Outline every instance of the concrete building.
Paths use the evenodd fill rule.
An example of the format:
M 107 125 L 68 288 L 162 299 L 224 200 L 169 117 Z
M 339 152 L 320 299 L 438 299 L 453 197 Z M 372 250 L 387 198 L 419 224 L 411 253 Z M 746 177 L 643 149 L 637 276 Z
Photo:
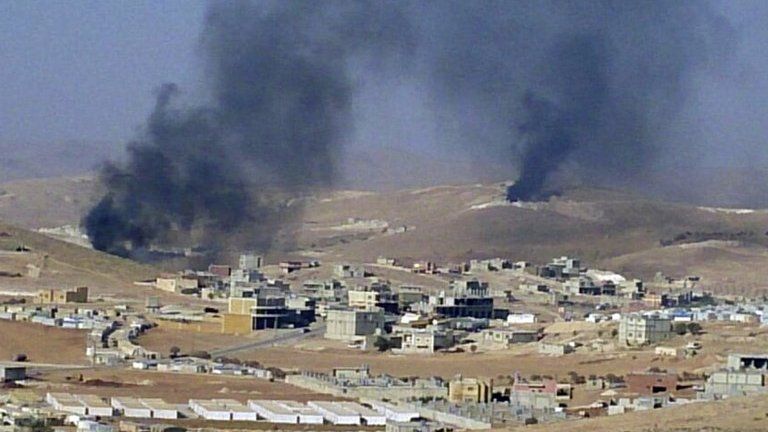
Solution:
M 117 412 L 126 417 L 133 418 L 152 418 L 152 410 L 141 402 L 138 398 L 130 397 L 114 397 L 110 399 L 111 405 Z
M 250 400 L 248 403 L 248 407 L 258 414 L 258 416 L 272 423 L 285 424 L 299 424 L 299 416 L 295 411 L 275 401 L 265 400 Z
M 658 315 L 645 315 L 633 313 L 621 317 L 618 338 L 620 344 L 634 346 L 657 343 L 668 339 L 673 336 L 672 325 L 672 319 Z
M 313 408 L 295 401 L 278 401 L 281 405 L 291 410 L 297 414 L 299 424 L 305 424 L 322 425 L 324 422 L 324 417 L 320 412 Z
M 342 408 L 359 415 L 363 424 L 370 426 L 384 426 L 386 423 L 386 416 L 376 411 L 355 402 L 338 402 L 338 405 Z
M 238 268 L 244 270 L 259 270 L 264 265 L 263 256 L 250 253 L 241 254 L 239 258 L 239 263 Z
M 486 381 L 475 378 L 464 378 L 459 376 L 449 382 L 448 397 L 449 401 L 456 404 L 471 403 L 486 403 L 490 402 L 493 387 L 491 381 Z
M 626 386 L 628 391 L 632 393 L 636 393 L 642 395 L 650 395 L 660 393 L 674 392 L 677 388 L 678 384 L 678 378 L 676 374 L 671 373 L 643 372 L 629 373 L 625 377 Z
M 401 347 L 391 350 L 396 353 L 411 354 L 432 354 L 439 350 L 452 347 L 455 343 L 453 331 L 434 328 L 421 329 L 408 327 L 396 327 L 393 333 L 401 338 Z
M 334 277 L 337 277 L 342 279 L 347 278 L 361 278 L 365 277 L 365 269 L 363 265 L 355 264 L 338 264 L 334 266 L 333 273 Z
M 86 408 L 87 413 L 89 416 L 108 417 L 113 415 L 113 408 L 97 395 L 74 395 L 76 399 L 80 401 Z
M 26 367 L 22 366 L 8 365 L 4 365 L 0 364 L 0 382 L 18 381 L 26 379 Z
M 494 313 L 493 304 L 493 299 L 489 294 L 487 283 L 474 280 L 467 281 L 453 281 L 448 292 L 442 291 L 437 295 L 430 296 L 427 304 L 422 307 L 422 312 L 432 313 L 446 317 L 467 317 L 491 319 Z
M 766 381 L 764 373 L 754 370 L 731 370 L 728 369 L 714 372 L 709 376 L 705 385 L 704 396 L 712 398 L 718 398 L 734 396 L 740 396 L 762 392 L 766 392 Z
M 87 413 L 87 409 L 85 405 L 75 397 L 73 395 L 66 393 L 46 393 L 46 402 L 53 407 L 54 410 L 85 416 Z
M 531 330 L 514 329 L 504 328 L 491 328 L 482 331 L 483 340 L 487 343 L 506 347 L 513 344 L 536 342 L 539 338 L 539 332 Z
M 551 356 L 562 356 L 573 352 L 574 350 L 573 346 L 563 343 L 538 343 L 538 353 L 541 354 Z
M 727 361 L 727 368 L 733 370 L 751 370 L 768 372 L 768 354 L 729 354 Z
M 409 422 L 420 417 L 418 410 L 404 405 L 397 405 L 387 402 L 376 400 L 369 400 L 371 401 L 366 401 L 373 409 L 385 416 L 387 420 L 394 422 Z
M 378 285 L 374 287 L 364 287 L 353 290 L 349 290 L 347 294 L 349 307 L 355 309 L 372 310 L 376 308 L 383 309 L 386 313 L 397 314 L 399 310 L 398 295 L 391 290 L 388 285 Z
M 155 283 L 155 287 L 163 291 L 180 294 L 190 294 L 196 292 L 200 289 L 199 280 L 195 277 L 179 275 L 163 275 L 156 278 Z
M 78 287 L 72 290 L 60 289 L 62 290 L 50 289 L 42 290 L 38 291 L 35 300 L 36 304 L 55 304 L 78 303 L 88 303 L 88 287 Z
M 375 334 L 378 331 L 383 332 L 385 325 L 385 319 L 383 310 L 356 310 L 331 308 L 327 310 L 326 327 L 325 337 L 329 339 L 351 341 L 362 340 L 366 336 Z
M 304 327 L 315 321 L 315 301 L 306 298 L 278 296 L 264 296 L 260 295 L 255 297 L 241 298 L 230 297 L 228 305 L 228 313 L 223 314 L 222 327 L 222 332 L 234 334 L 246 334 L 256 330 L 277 328 Z
M 338 403 L 325 401 L 310 401 L 307 405 L 315 409 L 322 414 L 326 420 L 335 425 L 359 425 L 361 422 L 361 418 L 360 414 L 345 408 Z

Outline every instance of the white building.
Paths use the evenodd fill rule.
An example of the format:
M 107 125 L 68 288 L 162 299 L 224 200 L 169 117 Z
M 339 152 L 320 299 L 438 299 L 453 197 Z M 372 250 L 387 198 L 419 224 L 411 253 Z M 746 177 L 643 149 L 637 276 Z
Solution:
M 87 409 L 85 405 L 71 394 L 65 393 L 47 393 L 46 398 L 46 402 L 54 408 L 55 410 L 84 416 L 87 415 Z
M 371 426 L 382 426 L 386 425 L 386 416 L 369 408 L 354 402 L 339 402 L 338 405 L 351 412 L 358 414 L 365 424 Z
M 338 403 L 323 401 L 310 401 L 307 406 L 314 408 L 319 412 L 331 423 L 337 425 L 358 425 L 361 423 L 361 419 L 360 415 L 342 407 Z
M 151 409 L 144 405 L 139 399 L 131 397 L 113 397 L 111 400 L 111 406 L 125 417 L 136 418 L 152 418 L 152 413 Z
M 258 416 L 272 423 L 285 424 L 295 424 L 299 423 L 299 415 L 291 409 L 277 402 L 268 400 L 249 400 L 248 405 Z
M 285 407 L 290 409 L 298 414 L 298 420 L 300 424 L 324 424 L 324 419 L 323 414 L 311 407 L 295 401 L 279 401 L 279 403 Z
M 373 409 L 382 414 L 389 420 L 396 422 L 407 422 L 419 418 L 420 414 L 417 410 L 402 406 L 392 404 L 387 402 L 379 401 L 371 401 L 370 403 Z
M 535 314 L 529 313 L 510 313 L 507 317 L 507 324 L 531 324 L 537 322 L 537 318 Z

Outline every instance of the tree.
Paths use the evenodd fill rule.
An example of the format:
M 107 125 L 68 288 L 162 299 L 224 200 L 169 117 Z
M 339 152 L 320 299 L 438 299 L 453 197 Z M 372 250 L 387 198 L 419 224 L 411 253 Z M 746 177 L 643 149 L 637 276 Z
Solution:
M 178 357 L 181 351 L 181 349 L 177 346 L 172 346 L 169 350 L 170 356 L 171 358 L 175 358 Z
M 471 353 L 475 354 L 478 348 L 476 344 L 473 344 L 469 346 Z
M 686 323 L 682 322 L 676 322 L 673 326 L 673 330 L 676 334 L 681 335 L 681 336 L 686 334 L 688 330 L 687 327 Z
M 14 356 L 13 361 L 18 362 L 24 362 L 28 360 L 28 358 L 26 354 L 24 353 L 19 353 Z
M 390 349 L 391 345 L 390 341 L 386 338 L 381 336 L 379 336 L 374 340 L 373 344 L 380 352 L 384 352 Z
M 695 322 L 691 322 L 687 324 L 687 329 L 691 334 L 696 335 L 701 334 L 702 330 L 702 326 L 699 323 Z

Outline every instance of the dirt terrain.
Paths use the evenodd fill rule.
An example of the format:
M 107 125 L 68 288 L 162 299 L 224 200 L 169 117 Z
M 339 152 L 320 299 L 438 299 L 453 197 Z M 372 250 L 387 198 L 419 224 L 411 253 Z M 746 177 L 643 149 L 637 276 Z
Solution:
M 651 413 L 643 411 L 608 417 L 602 417 L 572 421 L 566 424 L 558 423 L 495 429 L 499 430 L 534 432 L 555 432 L 565 430 L 572 432 L 756 432 L 768 430 L 768 396 L 762 395 L 754 397 L 739 397 L 724 401 L 700 403 L 656 410 Z
M 764 292 L 768 285 L 748 269 L 768 265 L 768 210 L 714 208 L 660 201 L 618 191 L 591 189 L 569 190 L 547 202 L 513 204 L 504 202 L 504 184 L 469 184 L 380 192 L 352 191 L 319 192 L 297 201 L 303 213 L 280 234 L 277 248 L 266 255 L 270 263 L 289 258 L 312 258 L 327 262 L 373 262 L 380 255 L 406 260 L 432 259 L 441 262 L 458 262 L 466 259 L 498 256 L 542 264 L 555 256 L 574 255 L 581 257 L 585 264 L 623 272 L 630 276 L 649 278 L 660 270 L 675 278 L 697 273 L 704 276 L 701 288 L 736 294 L 750 294 Z M 96 186 L 90 177 L 22 181 L 0 186 L 7 193 L 0 201 L 0 220 L 30 228 L 78 223 L 93 198 Z M 80 264 L 89 260 L 71 248 L 64 252 L 57 245 L 58 257 L 70 256 Z M 90 254 L 89 271 L 104 259 Z M 121 262 L 116 271 L 118 278 L 124 266 Z M 169 265 L 184 265 L 180 261 Z
M 22 353 L 26 354 L 30 363 L 87 364 L 87 359 L 85 353 L 87 331 L 83 330 L 65 329 L 46 326 L 38 324 L 0 320 L 0 360 L 11 361 L 15 355 Z

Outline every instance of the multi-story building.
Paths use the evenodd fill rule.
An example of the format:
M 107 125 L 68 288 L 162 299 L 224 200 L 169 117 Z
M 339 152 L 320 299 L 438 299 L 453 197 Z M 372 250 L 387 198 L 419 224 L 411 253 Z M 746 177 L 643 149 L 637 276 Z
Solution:
M 54 304 L 77 303 L 88 303 L 88 287 L 79 287 L 72 290 L 68 290 L 64 289 L 60 290 L 52 289 L 38 291 L 35 301 L 39 304 Z
M 636 313 L 632 313 L 622 317 L 620 322 L 618 335 L 619 343 L 632 346 L 657 343 L 671 338 L 673 334 L 672 327 L 672 319 L 654 314 L 645 315 Z
M 490 402 L 493 389 L 492 382 L 474 378 L 463 378 L 460 376 L 449 382 L 448 391 L 448 400 L 453 403 L 457 404 L 470 403 L 486 403 Z
M 332 339 L 350 341 L 363 340 L 365 336 L 372 335 L 379 331 L 383 332 L 385 328 L 385 320 L 384 311 L 380 309 L 366 310 L 355 310 L 349 309 L 329 308 L 327 311 L 325 338 Z

